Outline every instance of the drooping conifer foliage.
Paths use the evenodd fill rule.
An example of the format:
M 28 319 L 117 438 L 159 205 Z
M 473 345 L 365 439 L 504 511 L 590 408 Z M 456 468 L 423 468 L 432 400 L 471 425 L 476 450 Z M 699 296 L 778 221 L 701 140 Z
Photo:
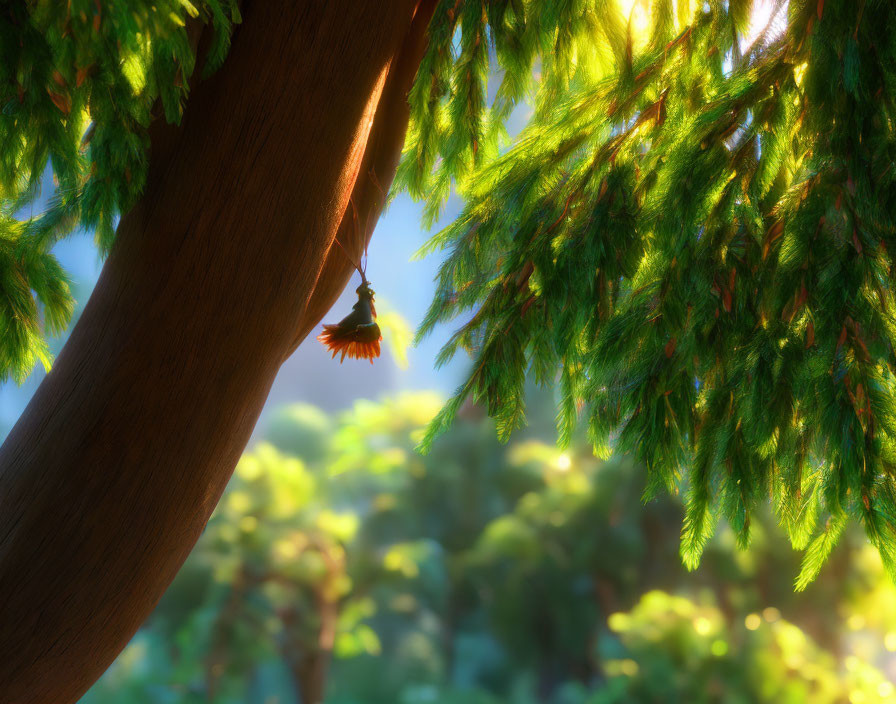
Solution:
M 144 186 L 149 155 L 147 129 L 154 117 L 178 123 L 197 59 L 185 25 L 191 20 L 210 23 L 214 30 L 202 68 L 204 74 L 216 70 L 227 53 L 233 23 L 239 20 L 236 0 L 152 0 L 67 0 L 12 0 L 0 4 L 0 378 L 24 379 L 37 361 L 50 364 L 44 334 L 65 328 L 74 306 L 64 272 L 49 250 L 58 238 L 79 227 L 95 230 L 98 245 L 104 253 L 112 243 L 116 217 L 130 208 Z M 34 213 L 33 205 L 49 164 L 56 184 L 49 208 Z
M 891 283 L 896 242 L 896 112 L 896 5 L 884 0 L 738 0 L 626 2 L 575 0 L 559 3 L 460 0 L 440 6 L 433 24 L 433 40 L 411 97 L 413 125 L 398 176 L 412 194 L 426 199 L 433 218 L 454 183 L 466 202 L 462 214 L 423 250 L 447 249 L 436 296 L 419 334 L 460 315 L 463 323 L 441 354 L 444 362 L 462 348 L 474 358 L 468 378 L 431 427 L 424 449 L 468 398 L 487 406 L 503 438 L 524 422 L 523 388 L 527 375 L 547 384 L 559 379 L 558 436 L 566 444 L 578 422 L 586 424 L 597 452 L 631 451 L 648 466 L 652 490 L 684 486 L 688 493 L 681 548 L 685 563 L 694 567 L 719 515 L 730 521 L 743 545 L 749 542 L 751 515 L 760 502 L 771 500 L 795 547 L 807 550 L 798 588 L 812 581 L 850 518 L 860 521 L 896 577 L 896 355 L 896 301 Z M 501 149 L 500 126 L 514 105 L 526 97 L 535 110 L 530 122 L 509 148 Z M 496 65 L 504 72 L 492 104 L 487 81 Z

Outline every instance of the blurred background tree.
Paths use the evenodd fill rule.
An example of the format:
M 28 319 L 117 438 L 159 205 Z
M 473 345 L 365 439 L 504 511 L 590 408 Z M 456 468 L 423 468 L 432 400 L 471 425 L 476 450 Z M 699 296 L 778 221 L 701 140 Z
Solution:
M 359 401 L 347 412 L 329 415 L 305 403 L 284 407 L 272 416 L 267 436 L 244 456 L 202 539 L 150 620 L 114 666 L 83 700 L 84 704 L 195 702 L 336 703 L 501 702 L 576 704 L 642 702 L 887 702 L 894 697 L 896 614 L 879 556 L 857 529 L 848 534 L 819 579 L 797 596 L 792 589 L 800 562 L 770 512 L 757 518 L 752 549 L 740 552 L 731 528 L 722 528 L 709 545 L 701 569 L 689 574 L 677 554 L 683 508 L 677 496 L 641 504 L 647 472 L 627 459 L 596 460 L 585 437 L 575 437 L 568 451 L 557 450 L 552 438 L 551 398 L 532 388 L 533 424 L 506 446 L 496 441 L 492 422 L 471 405 L 425 457 L 413 451 L 426 426 L 442 405 L 442 396 L 429 392 L 404 393 L 378 403 Z

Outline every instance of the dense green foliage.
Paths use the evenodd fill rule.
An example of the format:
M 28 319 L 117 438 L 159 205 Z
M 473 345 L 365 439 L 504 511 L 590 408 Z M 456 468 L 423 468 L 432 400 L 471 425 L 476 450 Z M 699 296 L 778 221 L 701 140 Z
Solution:
M 552 445 L 552 417 L 533 418 L 533 426 L 506 446 L 496 442 L 493 425 L 470 407 L 425 458 L 413 449 L 442 399 L 419 392 L 378 403 L 363 402 L 336 418 L 304 405 L 288 406 L 273 420 L 266 439 L 245 455 L 204 535 L 150 621 L 109 672 L 84 700 L 84 704 L 293 702 L 315 669 L 328 673 L 325 700 L 331 704 L 514 703 L 594 704 L 654 702 L 797 703 L 886 702 L 895 690 L 876 667 L 892 663 L 896 629 L 890 588 L 875 552 L 852 530 L 823 577 L 798 596 L 790 584 L 797 567 L 790 546 L 772 533 L 767 514 L 757 518 L 754 550 L 738 552 L 732 530 L 723 530 L 710 542 L 701 570 L 688 574 L 674 551 L 683 508 L 669 496 L 640 507 L 646 472 L 628 461 L 596 461 L 583 438 L 575 438 L 566 453 Z M 537 408 L 549 399 L 529 396 Z
M 38 360 L 49 366 L 45 334 L 59 331 L 67 324 L 74 306 L 66 277 L 51 252 L 52 244 L 76 227 L 94 230 L 99 247 L 105 252 L 112 243 L 117 216 L 132 206 L 144 185 L 148 164 L 148 127 L 154 116 L 178 123 L 197 59 L 185 25 L 191 18 L 211 24 L 215 31 L 202 67 L 205 73 L 215 70 L 226 56 L 233 22 L 239 20 L 236 0 L 203 0 L 194 4 L 187 0 L 79 0 L 12 0 L 0 6 L 0 378 L 24 379 Z M 32 208 L 50 164 L 56 186 L 49 209 L 35 214 Z
M 475 360 L 468 378 L 433 425 L 422 446 L 448 425 L 466 397 L 485 404 L 503 438 L 524 422 L 524 381 L 529 377 L 562 388 L 557 427 L 563 445 L 582 414 L 597 452 L 630 451 L 649 467 L 651 488 L 689 486 L 681 555 L 693 567 L 722 515 L 746 546 L 758 507 L 770 497 L 793 545 L 806 551 L 798 588 L 812 580 L 851 516 L 859 521 L 896 578 L 896 363 L 891 251 L 896 251 L 896 187 L 893 95 L 896 91 L 896 6 L 884 0 L 796 0 L 774 3 L 779 22 L 750 30 L 751 0 L 631 3 L 629 22 L 605 21 L 610 3 L 579 0 L 569 3 L 461 2 L 435 19 L 436 36 L 412 96 L 414 124 L 400 173 L 402 184 L 437 208 L 453 178 L 466 203 L 462 214 L 425 248 L 447 250 L 437 294 L 419 334 L 462 314 L 466 320 L 442 353 L 442 361 L 464 348 Z M 536 113 L 509 150 L 457 150 L 458 143 L 485 143 L 511 102 L 526 94 L 534 52 L 547 50 L 531 98 Z M 505 74 L 493 108 L 484 103 L 488 63 L 484 37 L 490 38 Z

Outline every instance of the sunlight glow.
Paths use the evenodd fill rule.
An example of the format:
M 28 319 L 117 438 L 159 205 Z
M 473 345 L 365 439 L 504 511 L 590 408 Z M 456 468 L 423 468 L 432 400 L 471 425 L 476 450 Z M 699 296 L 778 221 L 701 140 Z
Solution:
M 890 652 L 896 651 L 896 632 L 888 632 L 885 636 L 884 640 L 884 644 L 887 650 L 892 651 Z
M 773 607 L 768 607 L 763 610 L 762 614 L 766 621 L 770 623 L 780 620 L 781 616 L 781 612 L 777 608 Z
M 556 467 L 559 471 L 568 471 L 571 467 L 572 462 L 570 456 L 566 453 L 561 453 L 557 458 L 555 463 Z
M 788 3 L 786 2 L 780 4 L 775 0 L 754 0 L 750 29 L 746 36 L 741 40 L 741 50 L 749 48 L 768 28 L 767 40 L 773 40 L 782 34 L 786 27 Z
M 766 40 L 771 42 L 785 31 L 788 12 L 788 2 L 776 0 L 754 0 L 750 28 L 746 35 L 741 40 L 741 51 L 746 50 L 767 31 Z M 652 4 L 649 0 L 618 0 L 618 6 L 624 18 L 630 22 L 633 37 L 636 45 L 645 40 L 651 24 Z M 677 2 L 673 2 L 674 10 L 681 20 Z M 686 6 L 683 10 L 687 12 Z
M 708 618 L 704 617 L 698 617 L 694 622 L 694 627 L 696 632 L 701 635 L 706 635 L 710 633 L 712 629 L 712 623 Z
M 647 44 L 649 37 L 651 21 L 650 15 L 651 13 L 651 3 L 647 0 L 619 0 L 619 6 L 624 18 L 628 21 L 631 31 L 633 42 L 635 48 L 640 48 Z

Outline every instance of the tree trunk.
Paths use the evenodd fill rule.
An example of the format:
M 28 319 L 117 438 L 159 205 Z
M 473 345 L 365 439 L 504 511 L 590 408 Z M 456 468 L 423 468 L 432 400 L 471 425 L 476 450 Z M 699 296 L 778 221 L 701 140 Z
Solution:
M 417 0 L 258 0 L 247 3 L 225 67 L 194 87 L 181 127 L 154 126 L 150 173 L 144 197 L 120 224 L 117 240 L 90 301 L 57 362 L 0 451 L 0 704 L 73 703 L 101 675 L 157 602 L 198 538 L 246 443 L 280 364 L 319 318 L 347 281 L 351 266 L 328 253 L 351 198 L 376 216 L 381 200 L 370 198 L 370 170 L 388 187 L 407 123 L 406 93 L 415 72 L 432 3 L 417 9 Z
M 315 549 L 327 565 L 325 576 L 311 587 L 309 602 L 314 604 L 314 613 L 312 619 L 295 608 L 287 608 L 280 613 L 282 632 L 280 651 L 292 678 L 298 704 L 323 704 L 328 672 L 335 643 L 341 604 L 341 599 L 339 583 L 346 577 L 345 553 L 324 542 L 318 542 Z
M 298 704 L 323 704 L 327 670 L 331 654 L 319 651 L 314 651 L 303 656 L 297 661 L 291 662 L 289 668 Z
M 313 638 L 308 638 L 305 632 L 307 624 L 298 624 L 301 614 L 294 611 L 283 617 L 283 623 L 286 633 L 285 640 L 281 647 L 281 653 L 290 673 L 298 704 L 320 704 L 324 701 L 328 673 L 333 651 L 339 611 L 339 605 L 336 600 L 319 591 L 316 597 L 316 631 Z

